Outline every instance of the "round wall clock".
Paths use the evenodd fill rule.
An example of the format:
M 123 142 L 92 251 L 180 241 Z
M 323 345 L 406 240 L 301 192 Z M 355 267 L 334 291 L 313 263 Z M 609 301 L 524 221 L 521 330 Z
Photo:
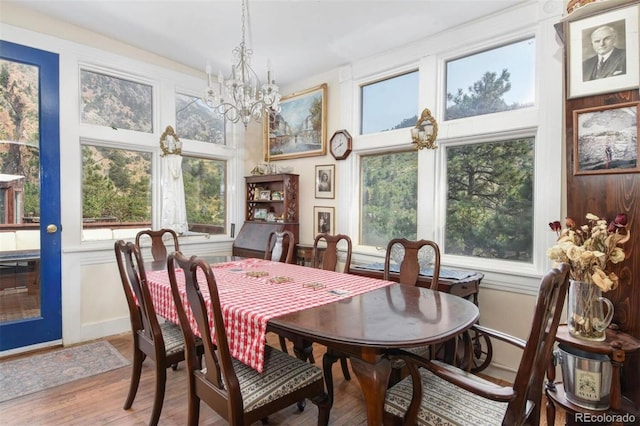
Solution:
M 351 152 L 352 148 L 352 138 L 347 130 L 342 129 L 335 132 L 330 140 L 330 151 L 336 160 L 343 160 L 347 158 Z

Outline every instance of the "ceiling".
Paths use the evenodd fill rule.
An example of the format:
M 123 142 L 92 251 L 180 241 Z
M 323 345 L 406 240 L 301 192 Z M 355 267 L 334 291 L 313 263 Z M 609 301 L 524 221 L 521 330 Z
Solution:
M 268 61 L 275 73 L 276 83 L 283 86 L 306 77 L 327 71 L 348 63 L 396 48 L 529 0 L 394 0 L 390 1 L 338 0 L 251 0 L 248 6 L 247 44 L 254 50 L 253 67 L 264 80 Z M 230 71 L 233 49 L 241 41 L 241 0 L 2 0 L 87 29 L 200 70 L 211 64 L 214 72 L 221 70 L 226 76 Z

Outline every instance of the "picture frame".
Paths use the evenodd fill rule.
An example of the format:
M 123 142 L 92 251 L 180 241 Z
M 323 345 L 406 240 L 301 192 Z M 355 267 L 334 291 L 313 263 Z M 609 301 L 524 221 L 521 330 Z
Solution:
M 567 60 L 568 98 L 575 98 L 598 94 L 609 93 L 637 87 L 640 81 L 639 39 L 638 30 L 640 8 L 637 4 L 632 6 L 616 9 L 581 19 L 568 22 L 568 53 Z M 598 57 L 595 46 L 592 42 L 592 37 L 603 46 L 598 49 L 608 57 L 602 66 L 598 66 Z M 607 38 L 611 40 L 613 32 L 613 40 L 609 43 L 609 47 L 605 47 Z
M 264 155 L 267 162 L 277 160 L 326 155 L 327 83 L 312 88 L 285 96 L 280 100 L 281 112 L 265 114 L 264 131 Z
M 256 208 L 254 214 L 254 220 L 266 220 L 267 218 L 267 209 L 265 208 Z
M 334 199 L 335 197 L 335 165 L 315 165 L 315 198 Z
M 270 190 L 260 189 L 258 192 L 258 200 L 271 200 L 271 192 Z
M 638 160 L 640 153 L 638 143 L 640 122 L 639 117 L 640 102 L 628 102 L 619 104 L 594 107 L 573 111 L 573 117 L 574 139 L 573 143 L 574 175 L 626 173 L 640 173 L 640 167 Z
M 334 207 L 314 206 L 314 222 L 313 236 L 317 235 L 318 233 L 322 233 L 335 234 L 334 221 Z

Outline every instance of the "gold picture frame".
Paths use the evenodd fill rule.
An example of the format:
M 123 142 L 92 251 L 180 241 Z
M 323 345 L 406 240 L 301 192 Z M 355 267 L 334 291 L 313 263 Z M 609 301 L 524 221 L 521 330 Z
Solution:
M 267 162 L 277 160 L 326 155 L 326 134 L 327 108 L 326 104 L 327 92 L 327 83 L 283 97 L 280 103 L 281 111 L 277 113 L 270 113 L 265 115 L 264 130 L 264 155 Z

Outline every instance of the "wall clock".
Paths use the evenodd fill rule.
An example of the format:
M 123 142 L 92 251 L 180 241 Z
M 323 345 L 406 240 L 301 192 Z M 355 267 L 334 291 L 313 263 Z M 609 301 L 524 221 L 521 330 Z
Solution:
M 351 152 L 352 148 L 352 138 L 347 130 L 342 129 L 335 132 L 330 140 L 330 151 L 333 156 L 336 160 L 343 160 L 347 158 Z

